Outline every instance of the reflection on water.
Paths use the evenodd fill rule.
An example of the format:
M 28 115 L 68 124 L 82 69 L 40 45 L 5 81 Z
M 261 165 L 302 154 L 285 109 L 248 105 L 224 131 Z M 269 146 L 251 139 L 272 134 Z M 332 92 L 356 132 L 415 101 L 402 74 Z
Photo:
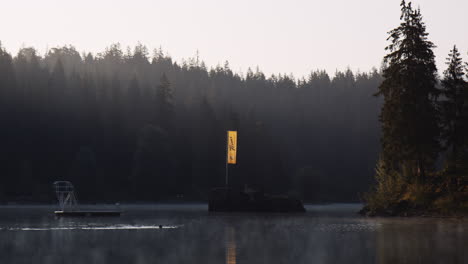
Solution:
M 465 250 L 468 249 L 468 221 L 452 219 L 423 219 L 407 222 L 403 219 L 397 219 L 393 221 L 385 219 L 381 227 L 377 230 L 376 249 L 377 262 L 382 264 L 405 263 L 468 263 L 468 255 Z
M 53 218 L 53 208 L 41 207 L 0 207 L 0 263 L 32 263 L 31 258 L 36 263 L 215 263 L 381 263 L 466 263 L 468 239 L 468 221 L 461 219 L 445 219 L 363 218 L 356 215 L 359 205 L 307 206 L 307 214 L 209 214 L 205 205 L 159 206 L 126 206 L 124 216 L 113 218 Z
M 99 226 L 81 226 L 77 226 L 61 227 L 19 227 L 7 228 L 4 230 L 13 231 L 42 231 L 65 230 L 131 230 L 154 229 L 171 229 L 178 228 L 181 226 L 174 226 L 152 225 L 138 225 L 134 226 L 130 225 L 121 225 Z
M 236 248 L 235 231 L 234 227 L 231 226 L 227 226 L 229 227 L 226 227 L 226 264 L 236 264 Z

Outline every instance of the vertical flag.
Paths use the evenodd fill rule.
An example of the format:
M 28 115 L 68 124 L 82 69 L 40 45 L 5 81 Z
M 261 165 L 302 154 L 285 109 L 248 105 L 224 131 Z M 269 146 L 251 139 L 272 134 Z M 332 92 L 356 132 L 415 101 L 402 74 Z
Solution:
M 228 131 L 228 136 L 227 141 L 228 139 L 227 146 L 227 163 L 230 164 L 236 164 L 236 160 L 237 144 L 237 131 Z

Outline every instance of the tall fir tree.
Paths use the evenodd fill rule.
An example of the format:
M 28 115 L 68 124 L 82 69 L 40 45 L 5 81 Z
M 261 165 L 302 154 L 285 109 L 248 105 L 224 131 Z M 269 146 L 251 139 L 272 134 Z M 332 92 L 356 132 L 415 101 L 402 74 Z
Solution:
M 13 66 L 13 60 L 11 56 L 2 46 L 0 41 L 0 123 L 2 128 L 0 130 L 0 144 L 2 148 L 0 152 L 0 160 L 2 160 L 2 164 L 0 166 L 0 170 L 3 175 L 10 175 L 13 168 L 12 164 L 14 160 L 14 151 L 16 147 L 12 138 L 16 138 L 16 132 L 18 128 L 16 120 L 17 116 L 16 113 L 18 112 L 16 108 L 17 102 L 17 84 L 15 76 L 15 70 Z M 0 179 L 0 198 L 4 192 L 8 192 L 10 190 L 5 186 L 10 186 L 15 180 L 14 178 L 5 176 Z
M 467 83 L 464 79 L 464 72 L 462 60 L 459 51 L 455 45 L 450 52 L 446 63 L 448 67 L 444 72 L 444 77 L 442 81 L 442 92 L 443 98 L 440 103 L 441 105 L 442 129 L 442 138 L 447 148 L 450 149 L 448 161 L 449 168 L 456 171 L 457 165 L 459 161 L 460 155 L 468 136 L 467 123 L 468 125 L 468 117 L 466 111 L 468 109 L 466 97 L 467 95 Z
M 160 80 L 160 84 L 157 88 L 156 93 L 156 109 L 157 107 L 156 116 L 156 121 L 159 126 L 167 131 L 171 129 L 173 121 L 174 113 L 173 96 L 170 83 L 166 75 L 163 73 Z
M 13 61 L 12 57 L 2 46 L 0 41 L 0 103 L 0 107 L 4 107 L 8 104 L 12 104 L 11 99 L 15 98 L 16 80 L 15 76 L 16 74 L 13 65 Z
M 416 178 L 423 179 L 426 173 L 432 169 L 440 148 L 439 141 L 439 131 L 436 102 L 439 92 L 436 87 L 437 79 L 437 71 L 433 52 L 434 44 L 427 39 L 428 34 L 419 9 L 413 9 L 411 2 L 407 4 L 404 0 L 401 3 L 401 22 L 399 26 L 389 32 L 389 39 L 392 43 L 385 48 L 390 52 L 384 58 L 386 66 L 383 71 L 384 80 L 380 86 L 377 95 L 384 95 L 384 104 L 381 110 L 380 119 L 382 126 L 382 156 L 394 170 L 400 171 L 404 168 L 409 170 Z

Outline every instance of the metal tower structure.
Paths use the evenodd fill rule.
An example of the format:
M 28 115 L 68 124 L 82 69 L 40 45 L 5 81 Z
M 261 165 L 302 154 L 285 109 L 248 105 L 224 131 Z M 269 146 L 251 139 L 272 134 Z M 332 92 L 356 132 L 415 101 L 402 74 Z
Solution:
M 54 185 L 56 195 L 59 202 L 59 204 L 61 211 L 74 210 L 75 210 L 78 204 L 78 203 L 74 189 L 74 187 L 71 182 L 67 181 L 57 181 L 53 183 Z

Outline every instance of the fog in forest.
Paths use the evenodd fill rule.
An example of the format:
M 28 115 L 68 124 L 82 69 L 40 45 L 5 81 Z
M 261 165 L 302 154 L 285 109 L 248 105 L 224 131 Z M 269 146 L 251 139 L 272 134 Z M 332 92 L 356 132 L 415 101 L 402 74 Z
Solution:
M 4 48 L 0 48 L 0 146 L 2 183 L 0 187 L 0 201 L 53 201 L 51 183 L 56 180 L 68 180 L 74 183 L 81 201 L 156 201 L 189 200 L 206 201 L 208 192 L 211 188 L 224 185 L 226 150 L 226 130 L 238 130 L 238 164 L 229 168 L 230 183 L 238 189 L 246 185 L 274 194 L 289 194 L 310 202 L 345 201 L 359 201 L 359 194 L 369 190 L 379 152 L 380 127 L 378 121 L 381 99 L 374 96 L 382 79 L 378 69 L 368 72 L 339 71 L 332 73 L 314 69 L 308 76 L 298 78 L 284 74 L 267 76 L 259 69 L 249 69 L 245 74 L 231 70 L 228 62 L 209 69 L 199 56 L 176 62 L 161 49 L 150 51 L 142 44 L 127 50 L 118 44 L 112 44 L 99 54 L 82 53 L 72 46 L 51 48 L 43 57 L 32 47 L 24 47 L 15 55 Z

